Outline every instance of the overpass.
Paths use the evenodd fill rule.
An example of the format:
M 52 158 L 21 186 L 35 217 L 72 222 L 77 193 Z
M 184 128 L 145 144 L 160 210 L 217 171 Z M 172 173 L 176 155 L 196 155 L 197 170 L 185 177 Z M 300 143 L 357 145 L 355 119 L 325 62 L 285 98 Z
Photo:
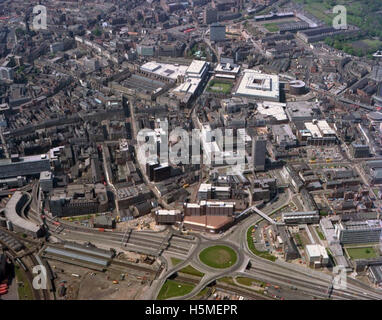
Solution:
M 271 218 L 266 214 L 260 210 L 255 206 L 254 205 L 253 210 L 263 218 L 272 224 L 277 224 L 277 222 L 273 219 Z
M 266 214 L 257 208 L 256 205 L 252 205 L 254 206 L 249 207 L 240 213 L 236 218 L 238 218 L 252 211 L 253 211 L 258 214 L 263 218 L 272 224 L 278 224 L 275 220 L 271 218 Z

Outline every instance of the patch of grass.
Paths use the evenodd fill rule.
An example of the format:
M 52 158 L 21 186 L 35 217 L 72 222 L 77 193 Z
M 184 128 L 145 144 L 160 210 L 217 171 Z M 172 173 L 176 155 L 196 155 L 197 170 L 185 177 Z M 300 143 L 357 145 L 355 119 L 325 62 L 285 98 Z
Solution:
M 34 297 L 31 285 L 28 280 L 24 272 L 17 266 L 15 266 L 15 273 L 18 284 L 18 292 L 19 300 L 34 300 Z
M 171 261 L 174 267 L 175 266 L 179 264 L 180 263 L 184 261 L 178 258 L 171 257 Z
M 347 23 L 359 27 L 361 31 L 369 37 L 382 36 L 382 21 L 380 11 L 382 3 L 382 0 L 374 0 L 370 1 L 364 0 L 335 0 L 337 1 L 329 0 L 295 0 L 293 1 L 304 5 L 304 9 L 326 23 L 330 26 L 332 25 L 333 19 L 336 15 L 332 10 L 335 5 L 344 5 L 347 10 Z
M 346 250 L 351 259 L 370 259 L 378 257 L 378 255 L 376 251 L 373 247 L 361 247 L 359 248 L 346 248 Z
M 223 268 L 228 268 L 232 266 L 236 263 L 237 259 L 237 255 L 235 251 L 231 248 L 227 246 L 221 245 L 215 245 L 217 246 L 212 246 L 205 249 L 200 253 L 199 257 L 202 262 L 210 267 L 222 269 Z
M 195 286 L 196 285 L 176 281 L 167 279 L 161 289 L 158 295 L 157 300 L 165 300 L 174 297 L 183 296 L 191 292 Z
M 195 275 L 193 276 L 203 277 L 204 275 L 205 274 L 201 272 L 190 265 L 189 265 L 185 267 L 178 272 L 181 272 L 186 274 Z
M 209 84 L 207 90 L 209 92 L 220 93 L 218 92 L 225 94 L 230 94 L 233 86 L 231 83 L 229 83 L 221 81 L 212 80 Z
M 246 286 L 252 286 L 254 284 L 264 288 L 265 286 L 266 288 L 266 283 L 262 281 L 255 279 L 247 277 L 237 277 L 236 280 L 239 283 Z
M 237 282 L 248 287 L 248 289 L 252 291 L 260 294 L 264 294 L 264 288 L 266 287 L 266 283 L 258 280 L 246 277 L 236 277 Z M 219 279 L 218 278 L 217 282 L 223 283 L 234 286 L 239 287 L 232 277 L 224 277 Z M 262 288 L 260 289 L 251 288 L 252 284 L 256 284 Z
M 295 234 L 295 236 L 296 242 L 298 246 L 303 246 L 303 243 L 300 235 L 299 234 Z
M 275 23 L 268 23 L 264 24 L 264 27 L 270 32 L 278 32 L 280 30 L 278 25 Z
M 324 235 L 319 229 L 317 226 L 316 230 L 318 235 L 321 240 L 326 240 L 326 239 Z
M 329 214 L 327 210 L 321 209 L 319 212 L 320 216 L 327 216 Z
M 327 247 L 326 250 L 332 265 L 334 266 L 336 265 L 335 261 L 331 252 Z
M 247 231 L 247 241 L 249 249 L 256 255 L 263 258 L 271 261 L 275 261 L 277 258 L 277 257 L 267 252 L 257 250 L 253 242 L 252 237 L 252 231 L 254 228 L 254 226 L 251 226 Z
M 232 277 L 223 277 L 221 278 L 216 281 L 221 282 L 231 285 L 236 285 L 235 282 L 234 282 Z

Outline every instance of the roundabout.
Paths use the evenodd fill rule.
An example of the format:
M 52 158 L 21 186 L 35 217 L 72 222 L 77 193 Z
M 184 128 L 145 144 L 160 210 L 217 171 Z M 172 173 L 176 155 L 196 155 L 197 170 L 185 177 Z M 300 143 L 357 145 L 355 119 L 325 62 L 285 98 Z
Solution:
M 213 245 L 202 250 L 199 254 L 199 260 L 204 264 L 212 268 L 219 269 L 224 269 L 229 268 L 235 265 L 238 259 L 237 254 L 234 249 L 229 246 L 223 245 Z

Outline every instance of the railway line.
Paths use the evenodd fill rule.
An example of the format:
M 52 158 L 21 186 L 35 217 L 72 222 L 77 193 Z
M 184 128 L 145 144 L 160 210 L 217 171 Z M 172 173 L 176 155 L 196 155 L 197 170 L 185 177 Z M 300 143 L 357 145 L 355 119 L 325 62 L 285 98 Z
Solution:
M 220 284 L 216 284 L 215 287 L 215 288 L 227 293 L 230 294 L 234 293 L 238 295 L 243 296 L 250 298 L 252 298 L 254 300 L 275 300 L 270 297 L 260 294 L 261 293 L 252 292 L 248 289 L 237 287 L 230 286 L 228 290 L 226 286 Z
M 285 274 L 285 271 L 273 271 L 268 268 L 252 267 L 246 272 L 262 280 L 272 282 L 281 285 L 293 286 L 299 289 L 299 292 L 303 292 L 309 295 L 324 299 L 333 298 L 335 299 L 348 300 L 352 299 L 367 300 L 372 298 L 379 299 L 381 298 L 375 297 L 368 294 L 366 295 L 360 290 L 356 288 L 352 288 L 352 293 L 347 290 L 334 289 L 332 293 L 330 294 L 329 290 L 332 285 L 332 282 L 321 280 L 315 280 L 307 276 L 293 276 L 289 274 Z
M 274 284 L 276 284 L 280 286 L 284 286 L 297 288 L 299 293 L 303 293 L 313 297 L 316 297 L 322 299 L 327 299 L 330 297 L 325 293 L 328 289 L 328 285 L 317 285 L 319 284 L 314 285 L 310 284 L 307 281 L 292 277 L 280 275 L 279 273 L 270 271 L 259 270 L 255 268 L 251 268 L 249 272 L 244 273 L 248 276 L 251 276 L 257 279 Z
M 46 269 L 46 266 L 36 254 L 32 254 L 28 256 L 31 261 L 33 266 L 41 265 L 45 267 Z M 39 290 L 40 296 L 41 299 L 42 297 L 42 300 L 49 300 L 50 298 L 49 294 L 47 289 L 41 289 Z M 48 278 L 48 273 L 47 276 Z M 48 280 L 47 278 L 46 280 Z
M 308 268 L 306 268 L 305 272 L 300 272 L 296 273 L 293 265 L 287 266 L 282 266 L 263 259 L 256 259 L 256 262 L 252 263 L 252 268 L 260 267 L 264 271 L 269 272 L 272 270 L 277 272 L 283 275 L 288 275 L 289 278 L 298 277 L 298 279 L 305 279 L 305 281 L 315 281 L 316 283 L 323 284 L 328 287 L 332 284 L 333 279 L 331 275 L 326 274 L 322 272 L 314 272 Z M 347 290 L 334 290 L 338 292 L 343 292 L 345 296 L 353 295 L 362 298 L 370 299 L 373 298 L 378 300 L 382 299 L 382 293 L 362 283 L 351 278 L 347 277 Z
M 62 238 L 78 238 L 78 240 L 91 241 L 95 241 L 104 240 L 104 243 L 109 243 L 117 247 L 120 247 L 124 249 L 129 248 L 139 251 L 140 249 L 143 253 L 150 252 L 157 253 L 164 251 L 187 255 L 191 248 L 194 242 L 177 236 L 173 236 L 166 239 L 166 235 L 160 235 L 153 233 L 132 232 L 127 236 L 122 232 L 101 232 L 97 231 L 97 236 L 95 237 L 93 232 L 75 231 L 69 231 L 68 234 L 63 235 L 64 231 L 62 230 L 57 234 Z
M 33 288 L 33 280 L 34 276 L 32 273 L 30 265 L 34 266 L 38 264 L 39 263 L 35 263 L 35 260 L 29 256 L 29 257 L 25 258 L 22 259 L 18 257 L 16 252 L 14 252 L 10 247 L 6 252 L 7 256 L 14 262 L 12 263 L 19 265 L 23 270 L 31 287 L 32 292 L 33 296 L 36 300 L 49 300 L 49 296 L 47 293 L 41 292 L 44 290 L 37 290 Z M 24 261 L 28 259 L 32 262 L 28 263 Z

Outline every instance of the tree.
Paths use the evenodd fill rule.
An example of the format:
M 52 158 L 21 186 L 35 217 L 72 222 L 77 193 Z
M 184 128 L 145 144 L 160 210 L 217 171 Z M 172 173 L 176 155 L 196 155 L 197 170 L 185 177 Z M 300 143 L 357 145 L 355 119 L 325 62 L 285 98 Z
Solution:
M 97 28 L 93 30 L 92 33 L 94 36 L 99 37 L 102 35 L 102 31 L 98 28 Z

